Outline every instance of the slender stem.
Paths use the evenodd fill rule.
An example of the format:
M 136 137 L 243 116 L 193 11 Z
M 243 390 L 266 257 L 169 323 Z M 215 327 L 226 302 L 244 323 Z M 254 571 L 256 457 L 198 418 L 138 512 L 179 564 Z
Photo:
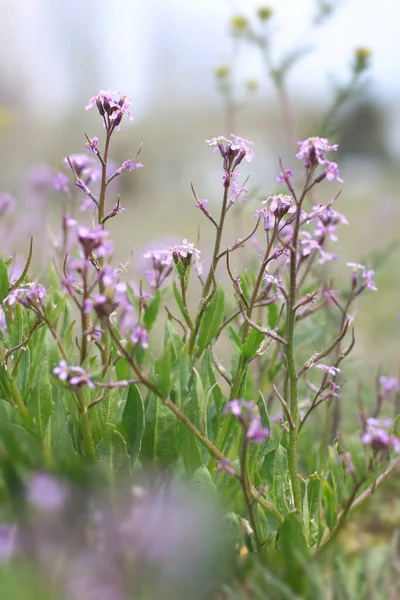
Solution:
M 224 189 L 224 193 L 219 222 L 217 229 L 213 254 L 211 265 L 202 291 L 202 297 L 205 299 L 209 293 L 211 285 L 213 281 L 215 272 L 219 259 L 220 249 L 225 218 L 230 185 L 226 185 Z M 194 326 L 191 331 L 189 342 L 189 354 L 190 356 L 193 352 L 194 347 L 202 316 L 201 308 L 197 315 Z M 229 177 L 225 180 L 229 182 Z
M 86 301 L 89 297 L 87 281 L 87 275 L 88 277 L 86 259 L 84 265 L 82 277 L 83 277 L 83 301 L 81 309 L 81 325 L 82 329 L 81 338 L 80 361 L 81 366 L 85 360 L 87 352 L 88 334 L 90 327 L 90 314 L 86 310 Z
M 293 496 L 295 508 L 301 513 L 302 510 L 300 488 L 297 473 L 297 452 L 299 425 L 298 402 L 298 381 L 294 350 L 294 338 L 296 315 L 295 307 L 296 303 L 297 279 L 297 252 L 298 238 L 300 223 L 300 217 L 301 201 L 297 205 L 296 217 L 290 251 L 290 283 L 287 306 L 286 333 L 286 339 L 287 343 L 285 349 L 289 387 L 289 407 L 292 420 L 294 426 L 289 429 L 288 464 L 289 472 L 292 485 Z
M 107 168 L 108 156 L 110 141 L 111 136 L 109 131 L 107 131 L 106 136 L 104 152 L 103 157 L 102 168 L 102 172 L 100 192 L 98 210 L 98 223 L 101 224 L 105 216 L 105 204 L 107 184 Z
M 255 517 L 253 508 L 253 504 L 250 492 L 249 485 L 247 465 L 247 454 L 249 441 L 245 434 L 244 436 L 241 457 L 241 462 L 240 481 L 242 486 L 243 492 L 248 510 L 250 523 L 253 531 L 256 547 L 258 552 L 262 551 L 261 550 L 261 543 L 258 534 L 257 527 L 257 523 Z

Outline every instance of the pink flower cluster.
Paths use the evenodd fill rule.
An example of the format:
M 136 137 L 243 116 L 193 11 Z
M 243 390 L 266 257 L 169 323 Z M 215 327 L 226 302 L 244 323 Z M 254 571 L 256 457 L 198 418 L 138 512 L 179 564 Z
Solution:
M 262 426 L 261 419 L 255 402 L 253 401 L 248 402 L 242 399 L 234 399 L 226 404 L 224 410 L 224 414 L 230 413 L 237 418 L 242 425 L 245 431 L 246 438 L 256 443 L 261 443 L 269 436 L 270 432 L 268 428 Z

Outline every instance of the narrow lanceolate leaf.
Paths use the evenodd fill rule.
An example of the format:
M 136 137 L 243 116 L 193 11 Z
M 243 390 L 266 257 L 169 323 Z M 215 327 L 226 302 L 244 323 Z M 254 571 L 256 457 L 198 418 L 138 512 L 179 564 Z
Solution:
M 222 286 L 219 284 L 214 295 L 205 310 L 201 320 L 199 331 L 198 340 L 199 352 L 201 353 L 213 340 L 217 332 L 223 321 L 224 309 L 224 292 Z
M 166 345 L 162 356 L 156 363 L 156 370 L 157 374 L 156 385 L 158 389 L 164 397 L 167 397 L 172 387 L 171 368 L 172 370 L 171 343 L 169 340 Z
M 77 455 L 74 448 L 72 439 L 68 425 L 68 420 L 66 411 L 61 396 L 61 389 L 57 387 L 53 388 L 54 412 L 51 416 L 48 423 L 46 434 L 46 441 L 51 450 L 51 456 L 56 461 L 71 462 L 72 457 L 76 457 Z
M 140 455 L 140 459 L 143 463 L 147 462 L 153 465 L 158 464 L 166 466 L 174 462 L 177 457 L 176 428 L 176 419 L 172 412 L 167 408 L 159 398 L 152 394 L 147 405 L 145 417 L 145 427 Z
M 117 425 L 120 415 L 119 402 L 120 404 L 122 389 L 115 388 L 109 390 L 109 391 L 102 401 L 95 405 L 90 410 L 90 419 L 92 435 L 95 446 L 103 438 L 103 429 L 106 423 Z M 91 391 L 90 398 L 91 402 L 95 400 L 102 395 L 103 391 L 102 389 L 97 388 Z
M 133 467 L 140 451 L 145 426 L 144 407 L 140 392 L 136 385 L 130 385 L 126 402 L 121 421 L 117 428 L 119 432 L 123 437 L 127 445 L 127 450 L 131 460 L 131 466 Z
M 280 443 L 277 447 L 266 454 L 260 470 L 260 478 L 269 484 L 270 495 L 277 508 L 281 511 L 286 505 L 285 492 L 286 494 L 288 471 L 288 464 L 287 451 Z
M 264 334 L 255 329 L 251 329 L 251 330 L 242 348 L 241 352 L 245 360 L 248 360 L 254 356 L 256 351 L 264 339 Z
M 143 322 L 146 329 L 150 330 L 154 324 L 158 314 L 160 305 L 161 295 L 159 291 L 156 291 L 153 297 L 149 303 L 144 313 Z
M 50 416 L 54 413 L 54 404 L 52 394 L 52 386 L 49 379 L 48 366 L 48 362 L 46 357 L 43 357 L 40 363 L 36 377 L 34 390 L 28 402 L 28 407 L 29 411 L 34 418 L 36 423 L 36 429 L 41 439 L 43 439 Z
M 323 494 L 323 498 L 325 509 L 325 519 L 328 527 L 331 532 L 336 524 L 337 518 L 337 506 L 336 497 L 334 492 L 327 481 L 323 481 L 322 484 Z
M 308 483 L 308 503 L 309 515 L 312 519 L 318 512 L 320 507 L 322 494 L 322 482 L 318 474 L 319 473 L 315 473 L 310 475 Z
M 95 454 L 96 459 L 114 472 L 125 473 L 129 473 L 130 467 L 130 460 L 128 455 L 126 442 L 120 433 L 116 429 L 114 425 L 110 424 L 105 424 L 103 431 L 103 437 L 96 447 Z
M 278 544 L 278 549 L 282 551 L 290 553 L 296 550 L 305 552 L 307 548 L 307 543 L 305 538 L 302 519 L 300 514 L 296 511 L 293 511 L 287 514 L 279 531 Z
M 7 296 L 9 287 L 8 272 L 7 266 L 2 257 L 0 257 L 0 303 L 3 302 L 4 298 Z
M 201 465 L 195 472 L 192 477 L 191 482 L 192 486 L 198 491 L 205 494 L 215 494 L 217 490 L 214 482 L 208 469 L 205 465 Z
M 180 424 L 180 428 L 182 432 L 182 455 L 187 475 L 192 476 L 203 464 L 202 456 L 201 455 L 197 440 L 186 427 L 182 424 Z

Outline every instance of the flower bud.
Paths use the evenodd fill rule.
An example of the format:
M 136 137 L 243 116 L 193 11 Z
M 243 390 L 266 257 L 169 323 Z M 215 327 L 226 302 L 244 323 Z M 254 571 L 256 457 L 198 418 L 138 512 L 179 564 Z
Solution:
M 260 6 L 257 10 L 257 14 L 258 18 L 262 21 L 268 21 L 273 15 L 273 9 L 267 6 Z
M 217 79 L 226 79 L 231 73 L 231 68 L 229 65 L 225 64 L 221 64 L 214 68 L 214 73 Z
M 249 26 L 249 22 L 247 18 L 243 15 L 235 15 L 231 20 L 231 28 L 233 33 L 235 34 L 239 34 L 243 33 L 247 31 Z
M 372 55 L 372 51 L 368 48 L 364 47 L 360 47 L 355 50 L 355 57 L 354 70 L 356 74 L 360 74 L 368 68 L 370 63 L 370 59 Z

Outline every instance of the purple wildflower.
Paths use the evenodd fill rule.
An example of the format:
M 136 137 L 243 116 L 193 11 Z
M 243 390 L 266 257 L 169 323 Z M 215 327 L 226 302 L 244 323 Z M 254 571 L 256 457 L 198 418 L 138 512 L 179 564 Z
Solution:
M 63 173 L 59 171 L 54 179 L 53 185 L 55 189 L 64 193 L 67 194 L 69 193 L 69 180 L 67 176 Z
M 270 212 L 274 214 L 277 219 L 281 219 L 289 210 L 291 206 L 293 199 L 291 196 L 282 194 L 270 196 L 266 200 L 262 201 L 262 204 L 266 204 L 267 202 L 271 201 L 270 208 Z
M 78 178 L 82 177 L 86 179 L 89 176 L 93 166 L 96 164 L 94 157 L 88 156 L 85 154 L 72 154 L 62 160 L 67 168 L 72 166 Z
M 91 195 L 91 191 L 88 187 L 83 180 L 78 178 L 75 183 L 76 187 L 77 187 L 87 195 L 89 196 Z M 89 203 L 90 207 L 92 203 L 92 201 L 91 200 Z
M 112 242 L 107 239 L 109 236 L 109 232 L 103 229 L 102 225 L 98 225 L 92 230 L 82 226 L 77 229 L 78 240 L 82 247 L 86 258 L 89 258 L 92 252 L 96 250 L 98 256 L 106 256 L 112 254 L 113 250 Z
M 224 414 L 230 413 L 237 418 L 244 428 L 247 439 L 259 443 L 263 442 L 269 435 L 269 429 L 262 426 L 261 419 L 258 410 L 254 401 L 248 402 L 241 399 L 234 399 L 226 404 L 224 410 Z
M 293 176 L 293 172 L 289 169 L 288 170 L 284 170 L 276 179 L 277 182 L 280 183 L 284 183 L 290 181 Z
M 85 148 L 86 146 L 87 150 L 93 152 L 93 154 L 98 155 L 99 153 L 99 149 L 98 147 L 99 141 L 97 137 L 93 137 L 95 138 L 89 138 L 87 143 L 85 143 Z
M 80 387 L 87 384 L 89 388 L 94 388 L 95 386 L 91 379 L 90 375 L 84 371 L 84 369 L 79 366 L 68 366 L 65 360 L 60 360 L 59 365 L 53 368 L 53 373 L 58 376 L 61 381 L 65 381 L 73 387 Z
M 381 386 L 382 393 L 387 394 L 391 392 L 391 391 L 400 392 L 400 384 L 399 380 L 393 377 L 381 376 L 379 378 L 380 387 Z
M 139 168 L 142 168 L 143 166 L 140 162 L 136 163 L 131 159 L 127 159 L 129 160 L 124 161 L 121 167 L 117 168 L 116 175 L 120 175 L 126 171 L 129 170 L 130 172 L 134 171 Z
M 27 492 L 28 502 L 36 507 L 36 508 L 47 511 L 52 511 L 63 507 L 66 499 L 67 493 L 66 487 L 52 476 L 42 472 L 38 472 L 33 475 L 28 485 Z
M 27 308 L 36 308 L 37 306 L 44 307 L 44 298 L 48 295 L 43 285 L 36 282 L 29 282 L 23 284 L 19 287 L 11 291 L 5 299 L 4 301 L 7 302 L 11 307 L 17 302 Z
M 364 281 L 361 285 L 357 293 L 359 293 L 367 287 L 373 291 L 377 291 L 377 288 L 372 278 L 374 275 L 374 270 L 368 270 L 365 266 L 358 263 L 349 262 L 345 264 L 353 268 L 352 284 L 354 288 L 358 282 L 357 271 L 362 270 L 362 277 Z
M 343 183 L 343 181 L 340 177 L 340 172 L 337 163 L 333 162 L 325 161 L 325 165 L 326 163 L 328 165 L 325 171 L 326 180 L 331 181 L 336 177 L 337 181 Z
M 137 325 L 136 325 L 131 336 L 131 340 L 133 344 L 137 345 L 141 345 L 144 349 L 149 347 L 148 342 L 148 330 L 139 324 Z
M 129 120 L 133 120 L 133 117 L 129 109 L 132 104 L 132 102 L 130 98 L 124 94 L 111 90 L 101 90 L 97 96 L 93 96 L 85 107 L 85 110 L 89 110 L 96 104 L 98 110 L 100 114 L 105 120 L 107 127 L 111 126 L 118 131 L 124 113 L 128 116 Z M 118 95 L 118 100 L 113 97 Z
M 296 156 L 299 159 L 304 159 L 304 164 L 308 169 L 318 164 L 322 165 L 326 164 L 326 156 L 329 151 L 337 151 L 339 145 L 329 145 L 327 138 L 311 137 L 299 143 L 300 149 Z
M 366 421 L 366 430 L 361 439 L 362 443 L 366 445 L 370 445 L 373 450 L 381 453 L 384 458 L 392 447 L 395 451 L 395 452 L 400 453 L 400 440 L 394 435 L 390 435 L 388 431 L 393 424 L 393 419 L 384 419 L 368 418 Z
M 244 153 L 244 156 L 247 162 L 251 162 L 254 156 L 254 151 L 247 145 L 252 145 L 253 142 L 241 137 L 231 134 L 235 141 L 231 146 L 231 150 L 238 150 Z
M 323 370 L 325 374 L 331 374 L 332 376 L 336 376 L 339 372 L 340 374 L 340 369 L 336 367 L 332 366 L 328 366 L 323 364 L 317 364 L 319 365 L 314 365 L 315 367 Z
M 13 196 L 11 194 L 7 193 L 3 193 L 1 194 L 0 195 L 0 216 L 2 216 L 7 212 L 13 209 L 15 205 L 15 200 Z
M 256 213 L 254 214 L 252 218 L 253 220 L 257 219 L 261 216 L 263 217 L 264 225 L 264 231 L 268 231 L 273 228 L 275 221 L 275 217 L 268 211 L 266 207 L 262 207 L 264 208 L 257 209 Z
M 21 544 L 20 535 L 16 525 L 1 524 L 0 527 L 0 563 L 7 561 L 17 554 L 21 548 Z
M 202 199 L 198 201 L 198 202 L 195 206 L 202 211 L 205 215 L 205 216 L 210 217 L 211 215 L 211 214 L 207 207 L 208 203 L 208 200 L 206 199 Z

